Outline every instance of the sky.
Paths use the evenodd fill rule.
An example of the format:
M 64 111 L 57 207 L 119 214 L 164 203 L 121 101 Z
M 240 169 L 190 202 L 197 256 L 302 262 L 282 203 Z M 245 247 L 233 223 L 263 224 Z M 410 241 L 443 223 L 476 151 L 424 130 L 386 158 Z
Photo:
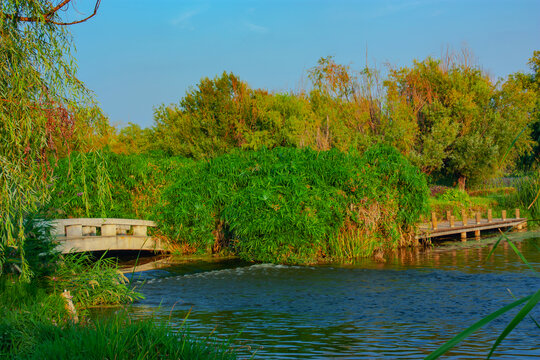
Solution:
M 518 71 L 528 72 L 527 62 L 535 50 L 540 50 L 540 0 L 481 1 L 435 0 L 370 1 L 320 0 L 214 0 L 161 0 L 157 1 L 127 0 L 102 0 L 98 14 L 87 22 L 70 27 L 76 49 L 75 56 L 79 67 L 78 76 L 95 94 L 96 99 L 113 124 L 123 128 L 130 122 L 145 127 L 153 126 L 153 109 L 162 104 L 178 103 L 204 77 L 214 78 L 225 71 L 234 73 L 254 88 L 262 88 L 277 92 L 295 91 L 309 86 L 307 72 L 321 57 L 334 56 L 336 62 L 360 71 L 366 64 L 383 69 L 388 64 L 395 67 L 410 66 L 414 59 L 422 60 L 429 56 L 439 58 L 449 49 L 458 52 L 465 48 L 472 52 L 478 65 L 495 80 Z M 80 0 L 75 3 L 77 12 L 91 14 L 92 0 Z

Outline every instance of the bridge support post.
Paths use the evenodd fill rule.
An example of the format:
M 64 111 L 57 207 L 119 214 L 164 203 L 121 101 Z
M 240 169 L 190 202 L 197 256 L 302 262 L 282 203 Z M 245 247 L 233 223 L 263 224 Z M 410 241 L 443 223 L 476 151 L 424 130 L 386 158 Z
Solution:
M 515 210 L 515 218 L 518 219 L 520 218 L 520 210 L 521 209 L 517 208 Z M 520 230 L 524 229 L 522 224 L 518 224 L 520 225 L 517 225 L 517 229 Z
M 452 214 L 449 219 L 450 226 L 452 229 L 455 225 L 455 218 Z
M 135 236 L 147 236 L 147 226 L 141 225 L 133 225 L 132 227 L 134 237 Z
M 488 209 L 487 213 L 488 223 L 491 223 L 492 221 L 492 209 Z
M 85 236 L 92 236 L 96 235 L 96 227 L 94 226 L 82 226 L 82 235 Z
M 82 225 L 67 225 L 69 226 L 65 226 L 65 233 L 67 237 L 81 237 L 83 236 L 83 232 Z
M 436 213 L 434 212 L 433 211 L 431 215 L 432 219 L 432 228 L 433 230 L 437 230 L 437 226 L 438 228 Z
M 105 224 L 101 226 L 101 235 L 104 236 L 116 236 L 116 225 Z
M 466 226 L 468 222 L 467 214 L 466 210 L 462 210 L 462 221 L 464 226 Z
M 501 217 L 504 222 L 506 219 L 507 213 L 506 215 L 506 210 L 502 210 L 501 213 Z
M 462 232 L 461 235 L 461 240 L 462 242 L 466 242 L 467 240 L 467 234 L 466 232 Z
M 475 238 L 476 240 L 480 240 L 480 230 L 475 230 Z

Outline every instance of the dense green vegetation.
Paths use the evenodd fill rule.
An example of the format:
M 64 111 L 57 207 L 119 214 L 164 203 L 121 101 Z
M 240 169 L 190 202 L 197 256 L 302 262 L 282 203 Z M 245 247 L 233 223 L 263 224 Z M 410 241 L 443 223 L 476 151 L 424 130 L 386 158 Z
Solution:
M 122 217 L 142 217 L 158 220 L 161 232 L 187 252 L 228 250 L 250 260 L 280 262 L 307 262 L 337 260 L 346 261 L 378 251 L 413 243 L 415 226 L 427 203 L 427 184 L 424 176 L 396 150 L 387 146 L 378 145 L 369 149 L 361 155 L 354 152 L 345 153 L 337 150 L 318 152 L 310 149 L 280 148 L 256 151 L 238 151 L 206 161 L 195 162 L 179 158 L 164 158 L 147 155 L 122 156 L 104 152 L 73 155 L 70 160 L 60 161 L 56 174 L 57 180 L 50 206 L 55 216 Z M 99 181 L 106 181 L 105 187 L 108 191 L 99 191 Z
M 45 284 L 13 282 L 3 277 L 0 282 L 0 357 L 10 359 L 164 359 L 236 359 L 234 352 L 223 343 L 216 343 L 209 339 L 199 340 L 192 338 L 183 326 L 176 329 L 154 319 L 134 320 L 124 313 L 115 314 L 106 319 L 96 320 L 82 318 L 76 324 L 66 308 L 64 298 L 58 295 L 45 290 Z
M 156 154 L 119 155 L 110 152 L 74 153 L 70 159 L 61 160 L 56 172 L 57 182 L 48 210 L 52 216 L 61 218 L 66 216 L 147 218 L 160 222 L 158 236 L 165 236 L 174 244 L 172 248 L 181 253 L 234 253 L 248 260 L 280 262 L 346 261 L 412 243 L 411 235 L 422 214 L 427 217 L 432 210 L 442 217 L 449 211 L 459 220 L 464 209 L 472 219 L 478 210 L 485 216 L 488 209 L 493 209 L 493 217 L 499 217 L 502 209 L 512 212 L 514 208 L 520 208 L 524 217 L 538 218 L 538 201 L 529 208 L 539 191 L 537 175 L 525 177 L 512 187 L 463 191 L 455 188 L 431 186 L 432 196 L 428 199 L 425 178 L 394 148 L 378 145 L 361 154 L 334 150 L 318 152 L 309 149 L 283 148 L 255 151 L 237 151 L 208 160 L 195 161 Z M 106 178 L 105 191 L 98 190 L 99 177 Z
M 45 209 L 50 217 L 56 218 L 75 217 L 106 217 L 129 218 L 147 218 L 151 216 L 154 207 L 160 196 L 161 190 L 168 182 L 171 171 L 192 162 L 182 158 L 167 157 L 157 154 L 120 155 L 107 151 L 96 151 L 87 153 L 74 152 L 68 157 L 59 160 L 55 172 L 54 186 L 50 189 L 52 196 Z
M 312 262 L 326 258 L 334 260 L 347 260 L 372 254 L 376 250 L 392 249 L 412 242 L 415 224 L 427 203 L 427 187 L 425 178 L 393 148 L 377 145 L 361 155 L 343 153 L 336 150 L 321 152 L 284 148 L 254 152 L 238 152 L 201 162 L 178 174 L 174 183 L 164 190 L 162 207 L 156 218 L 162 223 L 161 229 L 174 240 L 187 243 L 198 248 L 227 246 L 243 258 L 250 260 L 278 262 Z

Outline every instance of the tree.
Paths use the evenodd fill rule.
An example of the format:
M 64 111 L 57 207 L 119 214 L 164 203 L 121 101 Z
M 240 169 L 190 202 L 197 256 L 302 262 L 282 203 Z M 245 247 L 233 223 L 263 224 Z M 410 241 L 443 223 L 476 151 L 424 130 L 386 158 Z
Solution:
M 540 166 L 540 51 L 536 50 L 528 62 L 528 64 L 533 72 L 528 74 L 519 73 L 513 74 L 510 78 L 517 82 L 521 83 L 523 87 L 534 94 L 536 103 L 532 117 L 533 117 L 534 121 L 530 126 L 533 143 L 532 149 L 521 157 L 520 162 L 521 167 L 525 170 L 530 170 L 536 167 Z
M 421 62 L 415 61 L 411 68 L 392 69 L 387 86 L 397 92 L 408 105 L 416 120 L 418 128 L 410 158 L 426 173 L 447 178 L 458 183 L 461 188 L 465 188 L 466 180 L 477 182 L 484 178 L 494 175 L 498 169 L 503 169 L 512 165 L 517 156 L 524 153 L 530 146 L 530 139 L 527 133 L 519 139 L 512 148 L 512 143 L 516 136 L 531 120 L 530 113 L 533 103 L 533 97 L 520 83 L 510 78 L 502 84 L 495 84 L 478 68 L 470 66 L 468 62 L 442 61 L 429 58 Z
M 28 279 L 32 274 L 25 257 L 25 238 L 24 225 L 25 217 L 45 202 L 48 196 L 52 173 L 52 163 L 54 155 L 73 134 L 75 121 L 74 110 L 88 101 L 88 92 L 75 75 L 75 65 L 70 54 L 71 40 L 69 33 L 64 25 L 85 21 L 96 13 L 100 2 L 95 3 L 94 14 L 82 20 L 64 21 L 59 14 L 60 10 L 65 10 L 72 0 L 64 0 L 55 5 L 45 0 L 33 0 L 29 1 L 11 0 L 2 2 L 0 6 L 0 229 L 0 272 L 8 254 L 18 260 L 23 278 Z

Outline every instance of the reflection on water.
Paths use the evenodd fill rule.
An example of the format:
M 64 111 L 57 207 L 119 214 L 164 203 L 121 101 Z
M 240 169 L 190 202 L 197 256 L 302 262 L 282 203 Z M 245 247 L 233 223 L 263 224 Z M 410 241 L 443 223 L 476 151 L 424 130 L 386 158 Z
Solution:
M 232 262 L 216 263 L 199 262 L 178 264 L 146 274 L 141 290 L 147 298 L 132 306 L 131 310 L 135 316 L 153 316 L 171 319 L 173 326 L 179 326 L 191 308 L 187 322 L 191 332 L 206 336 L 212 332 L 220 338 L 234 337 L 242 358 L 247 358 L 256 350 L 255 358 L 273 359 L 324 358 L 421 358 L 475 321 L 512 301 L 507 288 L 517 297 L 528 295 L 538 288 L 539 280 L 519 259 L 507 244 L 501 244 L 489 261 L 484 261 L 490 249 L 472 240 L 465 245 L 458 243 L 426 251 L 415 250 L 398 252 L 384 263 L 365 261 L 353 266 L 316 266 L 304 267 L 261 264 L 253 265 Z M 540 358 L 539 329 L 527 318 L 510 334 L 497 351 L 497 359 Z M 491 344 L 515 312 L 480 330 L 454 350 L 449 358 L 475 359 L 487 353 Z M 517 246 L 535 267 L 539 265 L 540 253 L 534 246 L 540 245 L 540 234 L 535 238 L 518 242 Z

